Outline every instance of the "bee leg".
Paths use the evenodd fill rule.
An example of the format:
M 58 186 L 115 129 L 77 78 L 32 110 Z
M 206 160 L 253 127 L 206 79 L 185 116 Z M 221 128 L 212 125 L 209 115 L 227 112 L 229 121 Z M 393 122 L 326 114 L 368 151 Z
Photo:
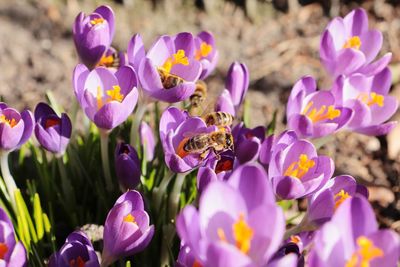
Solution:
M 214 153 L 215 154 L 218 161 L 221 159 L 220 153 L 213 147 L 211 148 Z
M 205 150 L 204 152 L 200 154 L 200 156 L 201 160 L 205 160 L 204 159 L 207 155 L 208 150 Z

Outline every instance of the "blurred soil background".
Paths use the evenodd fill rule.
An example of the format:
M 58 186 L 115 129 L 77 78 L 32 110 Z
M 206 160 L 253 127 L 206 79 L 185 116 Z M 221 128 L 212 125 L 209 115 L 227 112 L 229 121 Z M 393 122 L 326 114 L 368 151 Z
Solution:
M 285 106 L 292 86 L 302 75 L 313 75 L 322 87 L 328 86 L 330 82 L 320 64 L 318 51 L 321 32 L 332 17 L 346 14 L 353 8 L 361 6 L 369 11 L 370 26 L 381 30 L 385 36 L 382 54 L 392 51 L 393 87 L 391 93 L 400 100 L 400 1 L 331 1 L 263 0 L 131 0 L 107 1 L 49 0 L 0 0 L 0 96 L 7 103 L 20 109 L 27 107 L 33 110 L 38 101 L 45 101 L 45 91 L 51 90 L 59 103 L 68 111 L 75 100 L 71 82 L 72 71 L 78 60 L 74 49 L 71 28 L 76 15 L 81 11 L 89 13 L 101 4 L 111 5 L 116 14 L 116 32 L 113 45 L 118 49 L 125 50 L 133 33 L 141 33 L 147 48 L 160 34 L 174 34 L 181 31 L 189 31 L 196 33 L 202 30 L 208 30 L 214 33 L 221 58 L 216 71 L 207 81 L 212 95 L 218 94 L 224 88 L 224 78 L 231 62 L 236 60 L 246 63 L 250 71 L 250 89 L 247 97 L 250 101 L 252 125 L 266 125 L 271 121 L 273 112 L 277 110 L 277 130 L 283 130 L 285 123 Z M 399 181 L 400 165 L 400 125 L 387 137 L 367 137 L 352 133 L 339 133 L 320 150 L 335 159 L 336 174 L 350 174 L 369 187 L 370 197 L 382 226 L 390 227 L 400 232 L 400 185 Z M 393 118 L 400 119 L 400 112 Z

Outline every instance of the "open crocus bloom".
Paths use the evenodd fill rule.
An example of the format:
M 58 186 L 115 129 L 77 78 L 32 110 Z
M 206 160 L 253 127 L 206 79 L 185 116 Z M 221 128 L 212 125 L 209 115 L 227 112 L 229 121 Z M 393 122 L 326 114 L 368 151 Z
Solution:
M 215 68 L 218 61 L 219 52 L 216 49 L 214 37 L 211 32 L 203 31 L 198 34 L 194 39 L 195 49 L 195 53 L 194 55 L 195 59 L 202 63 L 202 72 L 200 76 L 202 80 L 208 77 Z
M 306 140 L 298 140 L 285 147 L 283 146 L 279 149 L 275 149 L 271 158 L 268 170 L 268 174 L 273 186 L 274 191 L 277 196 L 282 199 L 295 199 L 310 195 L 323 186 L 332 176 L 334 169 L 334 164 L 331 158 L 324 156 L 318 156 L 315 148 L 312 143 Z
M 382 266 L 395 266 L 400 256 L 400 240 L 398 235 L 394 232 L 390 230 L 378 230 L 378 225 L 375 218 L 374 212 L 367 199 L 361 196 L 355 196 L 344 201 L 335 213 L 331 221 L 323 225 L 314 238 L 314 245 L 308 260 L 309 267 L 342 266 L 350 267 L 367 266 L 375 267 Z
M 354 196 L 358 194 L 367 198 L 368 200 L 368 191 L 366 187 L 362 185 L 357 184 L 356 180 L 352 177 L 348 175 L 343 175 L 332 178 L 319 191 L 309 197 L 308 201 L 309 201 L 307 213 L 307 221 L 316 225 L 320 225 L 330 220 L 334 213 L 345 200 Z
M 187 112 L 177 109 L 179 108 L 171 107 L 166 110 L 163 113 L 160 120 L 160 138 L 163 147 L 165 158 L 165 162 L 170 169 L 175 172 L 186 172 L 198 166 L 208 154 L 208 150 L 203 152 L 207 152 L 203 157 L 198 153 L 185 152 L 183 149 L 184 144 L 193 136 L 201 134 L 208 134 L 217 130 L 217 127 L 213 126 L 207 126 L 203 119 L 196 117 L 190 117 Z
M 371 63 L 374 60 L 382 46 L 382 33 L 377 30 L 370 30 L 368 27 L 368 16 L 364 9 L 359 8 L 354 10 L 343 18 L 337 17 L 332 20 L 327 27 L 322 36 L 320 47 L 320 54 L 321 60 L 327 70 L 335 77 L 342 74 L 347 75 L 357 72 L 372 75 L 377 73 L 387 66 L 391 59 L 391 54 L 389 53 L 375 62 Z
M 136 74 L 134 70 L 131 66 L 121 66 L 115 73 L 104 67 L 97 67 L 90 72 L 83 64 L 79 64 L 74 68 L 73 80 L 75 95 L 80 105 L 89 119 L 95 123 L 100 129 L 110 130 L 124 122 L 134 109 L 138 98 L 137 83 L 138 83 Z
M 34 123 L 33 115 L 29 110 L 25 110 L 20 113 L 16 110 L 7 106 L 5 103 L 0 103 L 0 150 L 11 151 L 16 149 L 26 142 L 30 137 L 33 131 Z
M 110 46 L 115 32 L 114 25 L 114 11 L 108 6 L 100 6 L 92 13 L 87 16 L 81 11 L 76 18 L 73 27 L 73 35 L 75 46 L 82 63 L 86 65 L 90 69 L 94 68 L 100 61 Z
M 391 74 L 390 69 L 386 68 L 374 76 L 367 76 L 360 74 L 355 74 L 345 78 L 344 77 L 343 86 L 337 87 L 333 92 L 338 100 L 344 106 L 352 109 L 355 114 L 346 127 L 353 131 L 368 135 L 382 135 L 386 134 L 395 126 L 396 122 L 386 122 L 396 111 L 398 107 L 398 102 L 396 98 L 388 95 L 391 84 Z
M 317 91 L 316 81 L 311 76 L 306 76 L 299 80 L 294 86 L 292 90 L 288 101 L 286 114 L 288 122 L 288 127 L 296 132 L 299 136 L 304 137 L 319 138 L 333 133 L 342 127 L 351 119 L 352 113 L 351 109 L 342 107 L 337 105 L 334 95 L 329 91 Z
M 60 250 L 51 256 L 49 263 L 49 267 L 79 267 L 83 266 L 88 267 L 99 267 L 100 265 L 97 256 L 89 239 L 83 232 L 79 231 L 75 231 L 68 236 L 64 244 Z
M 150 224 L 150 219 L 148 214 L 144 208 L 144 203 L 142 197 L 138 191 L 130 190 L 125 193 L 118 198 L 115 204 L 108 214 L 106 220 L 104 227 L 104 236 L 103 234 L 104 245 L 102 255 L 102 265 L 107 266 L 111 264 L 118 259 L 124 257 L 132 255 L 145 249 L 152 239 L 154 232 L 154 226 Z
M 193 254 L 198 266 L 212 266 L 216 267 L 229 266 L 265 266 L 269 259 L 279 246 L 282 240 L 285 224 L 282 211 L 275 203 L 274 197 L 265 172 L 261 166 L 256 164 L 245 164 L 235 170 L 227 182 L 215 181 L 207 186 L 200 198 L 199 210 L 190 205 L 185 207 L 177 218 L 177 230 L 182 242 L 189 247 Z
M 155 99 L 171 103 L 179 102 L 188 98 L 192 95 L 196 87 L 195 83 L 200 76 L 202 70 L 201 63 L 195 59 L 195 51 L 194 38 L 192 33 L 180 33 L 175 36 L 161 36 L 153 45 L 149 50 L 145 58 L 141 60 L 138 72 L 140 83 L 145 94 Z

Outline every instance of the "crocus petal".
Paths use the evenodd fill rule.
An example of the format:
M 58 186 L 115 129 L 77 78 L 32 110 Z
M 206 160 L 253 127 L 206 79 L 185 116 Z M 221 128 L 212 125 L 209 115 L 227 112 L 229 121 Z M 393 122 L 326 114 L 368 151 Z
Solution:
M 361 8 L 357 8 L 344 17 L 343 21 L 345 27 L 347 31 L 348 36 L 359 36 L 361 35 L 368 30 L 368 18 L 367 14 L 365 10 Z
M 353 130 L 359 133 L 371 136 L 379 136 L 388 134 L 397 124 L 397 121 L 393 121 L 378 125 L 371 126 L 359 128 Z
M 129 43 L 128 42 L 127 54 L 129 63 L 133 66 L 135 70 L 138 70 L 141 61 L 145 56 L 145 50 L 142 38 L 140 34 L 135 34 L 131 39 Z

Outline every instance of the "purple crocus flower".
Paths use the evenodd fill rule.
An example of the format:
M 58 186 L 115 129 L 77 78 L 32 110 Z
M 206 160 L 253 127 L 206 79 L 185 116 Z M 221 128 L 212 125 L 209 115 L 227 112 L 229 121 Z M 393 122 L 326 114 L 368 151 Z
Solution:
M 64 244 L 60 250 L 51 256 L 49 263 L 49 267 L 79 267 L 83 266 L 88 267 L 100 267 L 99 261 L 91 243 L 89 239 L 86 234 L 81 231 L 75 231 L 68 236 Z
M 195 83 L 200 76 L 202 70 L 201 63 L 195 59 L 195 49 L 194 38 L 191 33 L 182 32 L 174 36 L 169 36 L 165 35 L 160 37 L 149 50 L 145 58 L 141 60 L 138 72 L 140 83 L 145 94 L 155 99 L 171 103 L 178 102 L 189 98 L 193 93 L 196 87 Z
M 317 85 L 315 80 L 311 76 L 307 76 L 300 79 L 294 86 L 288 100 L 286 113 L 288 124 L 288 128 L 294 130 L 299 136 L 304 137 L 319 138 L 333 133 L 345 125 L 352 118 L 352 110 L 337 105 L 334 95 L 329 91 L 317 91 Z
M 235 112 L 235 107 L 233 103 L 232 97 L 230 93 L 227 89 L 224 89 L 220 95 L 217 99 L 215 106 L 215 110 L 218 111 L 226 112 L 232 115 L 233 116 L 235 116 L 236 110 Z
M 0 226 L 1 230 L 0 235 L 0 266 L 9 266 L 22 267 L 27 266 L 27 258 L 26 251 L 22 243 L 16 241 L 15 236 L 14 229 L 12 224 L 9 218 L 4 210 L 0 207 Z
M 241 164 L 252 161 L 257 160 L 259 156 L 260 148 L 261 150 L 261 145 L 265 138 L 265 134 L 266 130 L 265 127 L 261 126 L 251 129 L 245 127 L 243 121 L 237 125 L 232 129 L 232 133 L 234 137 L 235 143 L 235 154 L 238 160 Z
M 200 198 L 198 211 L 193 205 L 186 206 L 178 216 L 176 221 L 177 231 L 181 239 L 193 252 L 194 258 L 203 266 L 211 266 L 215 267 L 224 266 L 264 266 L 279 247 L 282 240 L 285 227 L 285 223 L 282 211 L 276 204 L 272 190 L 268 182 L 267 175 L 260 165 L 252 163 L 240 166 L 233 172 L 228 182 L 214 181 L 207 186 Z
M 307 196 L 315 192 L 323 186 L 332 176 L 334 169 L 334 164 L 331 158 L 324 156 L 318 156 L 315 148 L 312 143 L 306 140 L 298 140 L 285 147 L 284 145 L 280 145 L 279 149 L 273 148 L 274 151 L 269 164 L 268 171 L 269 178 L 272 183 L 275 194 L 281 199 L 295 199 Z
M 336 266 L 344 266 L 348 267 L 365 266 L 396 266 L 400 255 L 400 240 L 398 234 L 391 230 L 378 230 L 378 225 L 372 208 L 367 199 L 361 196 L 355 196 L 343 202 L 334 214 L 331 221 L 323 225 L 314 238 L 314 245 L 308 260 L 309 267 Z
M 259 160 L 263 165 L 268 166 L 274 153 L 275 152 L 279 151 L 285 148 L 289 145 L 298 140 L 298 136 L 297 136 L 296 132 L 292 131 L 288 130 L 290 131 L 285 131 L 280 134 L 276 136 L 275 135 L 271 135 L 264 139 L 264 140 L 261 145 L 259 156 Z
M 72 125 L 70 119 L 66 113 L 62 113 L 60 118 L 48 104 L 44 103 L 40 103 L 35 107 L 34 115 L 36 123 L 35 128 L 35 134 L 37 139 L 41 145 L 43 147 L 47 150 L 61 157 L 65 152 L 65 151 L 70 139 L 72 130 Z
M 107 266 L 111 264 L 118 259 L 135 254 L 145 249 L 152 239 L 154 232 L 154 226 L 149 224 L 150 222 L 149 215 L 144 209 L 144 205 L 142 197 L 138 191 L 130 190 L 119 197 L 114 206 L 108 213 L 104 227 L 104 236 L 103 234 L 104 245 L 102 255 L 102 265 Z
M 343 175 L 332 178 L 328 181 L 323 188 L 314 194 L 310 196 L 309 201 L 309 206 L 307 212 L 307 220 L 308 222 L 316 225 L 320 225 L 331 219 L 334 213 L 343 202 L 347 199 L 352 197 L 357 194 L 361 195 L 368 198 L 368 191 L 366 187 L 362 185 L 358 185 L 355 179 L 348 175 Z
M 139 68 L 139 66 L 143 58 L 145 58 L 146 54 L 144 44 L 142 38 L 140 34 L 135 34 L 131 39 L 129 43 L 128 44 L 127 53 L 129 64 L 134 67 L 134 68 L 137 72 Z
M 320 47 L 320 57 L 322 62 L 329 73 L 335 77 L 342 74 L 349 75 L 356 72 L 371 75 L 375 74 L 387 66 L 391 59 L 391 54 L 389 53 L 375 62 L 371 64 L 381 49 L 383 40 L 382 33 L 377 30 L 370 30 L 368 27 L 368 15 L 364 9 L 359 8 L 354 10 L 343 18 L 337 17 L 332 20 L 327 27 L 322 36 Z
M 189 247 L 185 245 L 182 245 L 180 249 L 175 267 L 202 267 L 202 265 L 196 260 L 194 255 L 193 254 L 193 253 Z
M 124 143 L 118 143 L 115 152 L 115 168 L 118 179 L 120 184 L 124 190 L 130 189 L 134 189 L 140 182 L 141 172 L 140 161 L 138 155 L 136 151 L 133 147 L 128 144 Z
M 114 11 L 108 6 L 100 6 L 92 13 L 87 16 L 81 11 L 76 18 L 73 27 L 73 35 L 75 46 L 82 63 L 86 65 L 88 69 L 93 69 L 99 62 L 110 46 L 114 35 Z
M 216 51 L 215 41 L 214 37 L 211 32 L 206 31 L 202 31 L 196 36 L 194 40 L 195 42 L 195 46 L 196 50 L 194 55 L 195 59 L 201 62 L 202 66 L 202 72 L 199 78 L 202 80 L 208 77 L 215 68 L 218 61 L 219 54 L 217 50 Z
M 394 121 L 384 123 L 396 112 L 398 106 L 398 102 L 396 98 L 388 95 L 391 84 L 391 73 L 389 69 L 385 68 L 380 72 L 373 76 L 367 76 L 360 74 L 354 74 L 344 79 L 342 86 L 337 86 L 333 92 L 341 105 L 352 109 L 354 113 L 353 117 L 349 122 L 346 127 L 353 131 L 368 135 L 382 135 L 386 134 L 398 123 Z M 337 79 L 341 79 L 344 77 L 340 77 Z
M 137 83 L 137 77 L 135 71 L 131 66 L 121 66 L 115 73 L 104 67 L 97 67 L 91 71 L 81 64 L 79 64 L 74 68 L 73 78 L 73 82 L 75 94 L 80 105 L 90 120 L 94 122 L 97 127 L 106 130 L 110 130 L 124 122 L 134 109 L 138 98 Z
M 154 134 L 152 129 L 146 122 L 142 121 L 139 128 L 140 134 L 141 142 L 143 146 L 147 162 L 148 161 L 152 161 L 154 157 L 154 153 L 156 142 L 155 144 L 155 139 Z
M 240 106 L 243 101 L 248 89 L 249 85 L 249 72 L 246 65 L 238 62 L 233 62 L 228 71 L 227 77 L 226 79 L 225 88 L 229 91 L 232 98 L 233 103 L 236 109 Z
M 188 153 L 182 149 L 184 145 L 193 135 L 210 133 L 217 130 L 217 127 L 213 126 L 207 127 L 204 121 L 198 117 L 190 117 L 187 112 L 179 110 L 178 108 L 171 107 L 166 110 L 163 113 L 160 120 L 160 138 L 163 148 L 165 157 L 165 161 L 167 165 L 172 171 L 181 173 L 189 171 L 198 166 L 207 155 L 202 155 L 199 153 Z
M 28 140 L 32 134 L 34 125 L 34 120 L 31 111 L 25 110 L 20 113 L 16 110 L 7 106 L 5 103 L 0 102 L 0 150 L 9 151 L 14 150 L 18 148 Z

